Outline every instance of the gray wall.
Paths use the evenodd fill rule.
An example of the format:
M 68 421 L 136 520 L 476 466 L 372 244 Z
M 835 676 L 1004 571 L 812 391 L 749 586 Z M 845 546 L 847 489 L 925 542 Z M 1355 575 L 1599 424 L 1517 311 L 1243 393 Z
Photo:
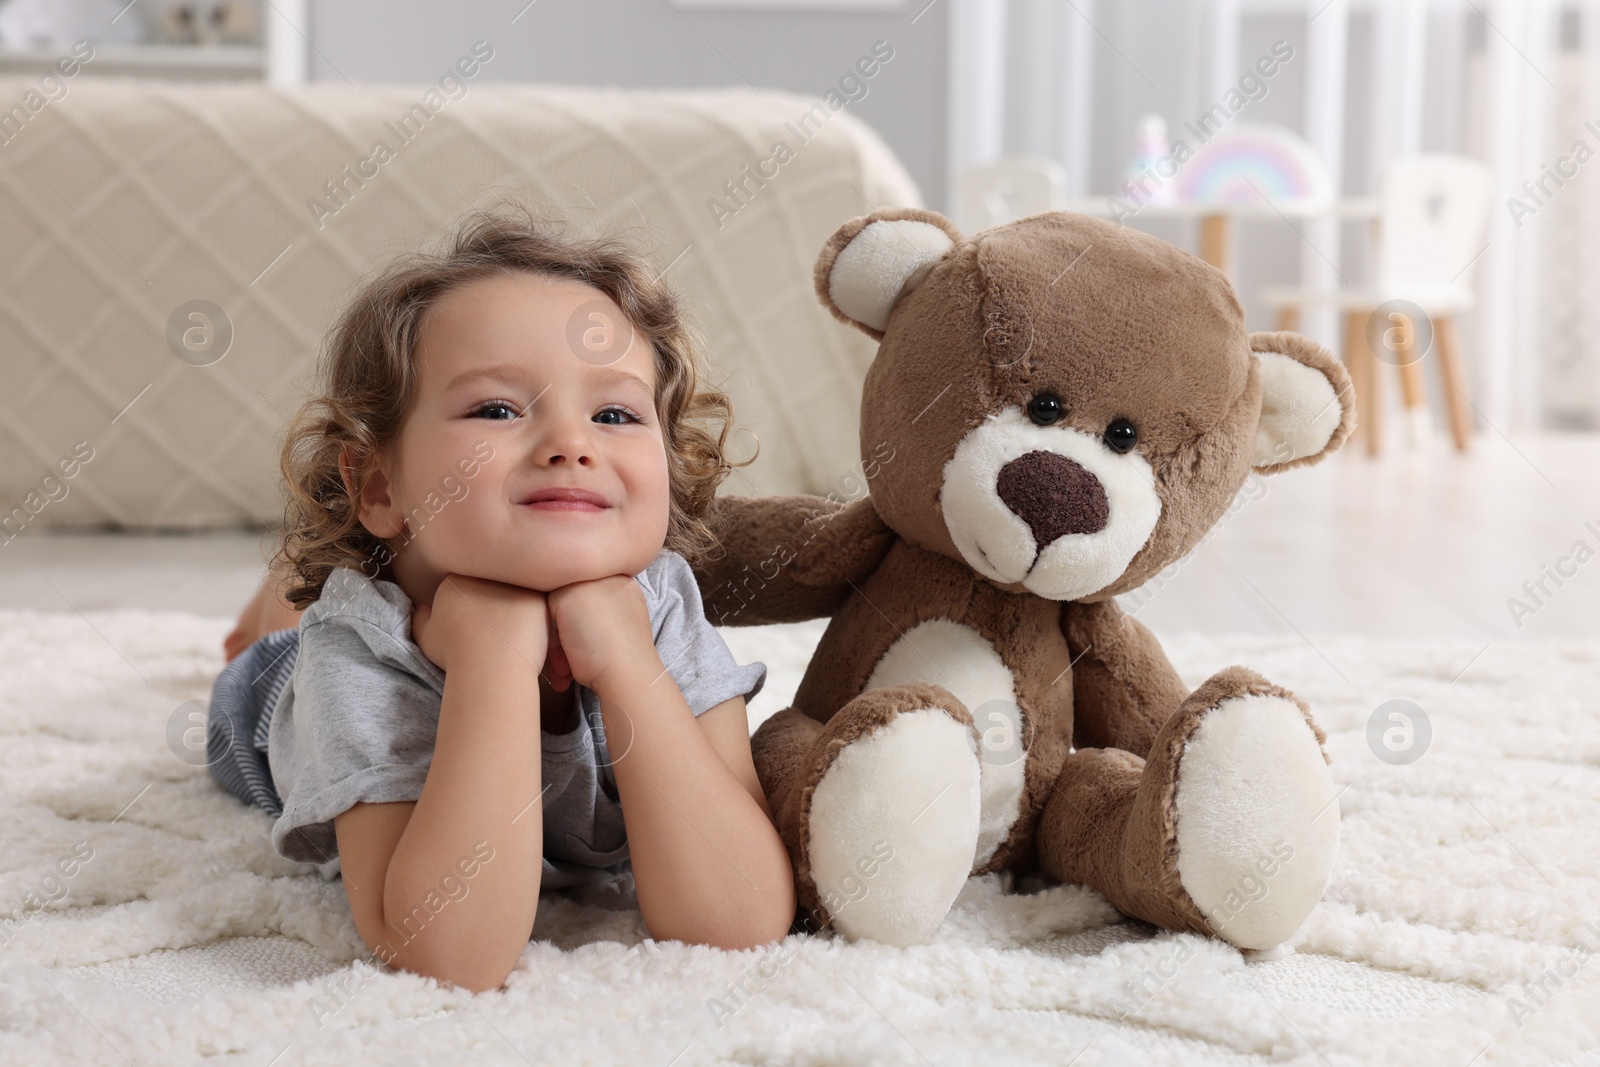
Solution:
M 479 38 L 491 44 L 496 53 L 479 77 L 488 80 L 632 88 L 703 88 L 751 85 L 821 96 L 881 39 L 893 46 L 894 58 L 869 82 L 866 96 L 848 107 L 881 134 L 919 185 L 926 203 L 937 208 L 944 204 L 946 5 L 936 5 L 912 23 L 922 4 L 888 12 L 729 11 L 678 9 L 664 0 L 540 0 L 523 10 L 527 0 L 498 0 L 462 5 L 415 0 L 313 0 L 311 15 L 311 79 L 368 83 L 432 82 Z

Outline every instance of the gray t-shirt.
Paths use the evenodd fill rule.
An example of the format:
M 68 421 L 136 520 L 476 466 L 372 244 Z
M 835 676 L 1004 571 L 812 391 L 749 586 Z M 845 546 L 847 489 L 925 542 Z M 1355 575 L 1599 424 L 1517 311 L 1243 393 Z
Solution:
M 272 828 L 273 846 L 285 858 L 318 864 L 326 878 L 338 870 L 334 817 L 359 803 L 416 801 L 420 796 L 433 753 L 445 677 L 410 638 L 411 602 L 398 585 L 341 567 L 330 573 L 319 599 L 304 611 L 299 624 L 300 648 L 292 679 L 277 703 L 269 726 L 268 761 L 284 810 Z M 575 683 L 580 711 L 576 728 L 560 736 L 541 730 L 544 848 L 542 888 L 580 884 L 619 871 L 628 858 L 625 829 L 596 693 Z M 696 581 L 684 557 L 665 548 L 636 579 L 643 589 L 658 654 L 695 716 L 735 696 L 753 696 L 765 682 L 766 668 L 760 661 L 740 666 L 704 613 Z M 507 789 L 535 799 L 533 790 L 507 782 Z

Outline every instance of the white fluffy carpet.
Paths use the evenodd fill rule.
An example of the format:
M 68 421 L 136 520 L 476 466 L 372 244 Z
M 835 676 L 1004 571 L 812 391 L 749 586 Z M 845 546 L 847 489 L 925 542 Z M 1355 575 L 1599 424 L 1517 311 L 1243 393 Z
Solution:
M 647 942 L 627 884 L 543 898 L 533 939 L 505 990 L 474 996 L 367 964 L 340 886 L 273 855 L 267 815 L 243 807 L 170 750 L 166 732 L 175 708 L 208 695 L 226 622 L 177 614 L 0 612 L 0 910 L 13 918 L 0 926 L 0 1063 L 250 1064 L 633 1063 L 1115 1064 L 1120 1063 L 1468 1064 L 1600 1061 L 1600 947 L 1600 645 L 1490 645 L 1377 643 L 1350 638 L 1168 636 L 1170 656 L 1191 685 L 1233 661 L 1249 665 L 1307 697 L 1329 734 L 1343 817 L 1343 848 L 1326 898 L 1283 959 L 1248 961 L 1222 944 L 1124 921 L 1092 891 L 1058 886 L 1008 894 L 994 876 L 971 880 L 935 944 L 906 949 L 797 936 L 767 950 L 738 953 Z M 1417 701 L 1432 720 L 1432 746 L 1416 764 L 1395 767 L 1373 757 L 1365 737 L 1369 714 L 1392 697 Z M 769 715 L 793 688 L 817 627 L 728 632 L 737 654 L 767 659 L 774 676 L 754 711 Z

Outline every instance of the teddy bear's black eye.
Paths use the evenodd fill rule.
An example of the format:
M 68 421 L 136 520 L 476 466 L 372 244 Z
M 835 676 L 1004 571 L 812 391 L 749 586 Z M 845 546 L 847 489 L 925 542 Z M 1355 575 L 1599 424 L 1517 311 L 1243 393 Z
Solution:
M 1053 425 L 1063 417 L 1064 411 L 1060 398 L 1048 392 L 1035 395 L 1029 402 L 1027 411 L 1031 420 L 1041 426 Z
M 1108 426 L 1104 436 L 1104 443 L 1116 453 L 1124 454 L 1131 450 L 1137 442 L 1137 430 L 1130 421 L 1124 418 L 1116 418 Z

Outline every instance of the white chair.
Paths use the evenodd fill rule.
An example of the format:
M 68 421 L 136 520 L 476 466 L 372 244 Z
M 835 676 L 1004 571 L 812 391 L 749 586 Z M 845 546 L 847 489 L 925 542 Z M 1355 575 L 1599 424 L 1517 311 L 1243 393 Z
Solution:
M 1465 451 L 1473 429 L 1463 379 L 1456 316 L 1471 309 L 1476 301 L 1467 274 L 1482 251 L 1491 208 L 1492 178 L 1489 168 L 1471 158 L 1439 154 L 1423 154 L 1400 158 L 1386 168 L 1381 179 L 1375 236 L 1375 279 L 1369 287 L 1330 291 L 1270 286 L 1261 292 L 1266 303 L 1279 310 L 1278 329 L 1296 329 L 1301 306 L 1333 304 L 1345 312 L 1345 359 L 1352 377 L 1369 455 L 1381 449 L 1381 377 L 1369 330 L 1378 329 L 1382 360 L 1399 366 L 1407 427 L 1414 441 L 1426 438 L 1429 426 L 1421 359 L 1435 348 L 1454 447 Z

